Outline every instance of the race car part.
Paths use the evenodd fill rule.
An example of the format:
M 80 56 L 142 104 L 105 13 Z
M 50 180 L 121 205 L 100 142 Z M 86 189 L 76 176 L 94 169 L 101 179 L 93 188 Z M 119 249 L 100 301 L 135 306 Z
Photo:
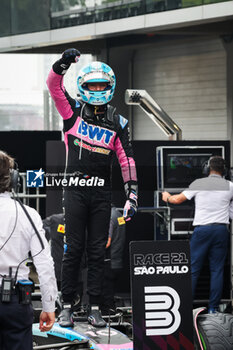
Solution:
M 133 350 L 133 344 L 131 340 L 124 334 L 116 329 L 107 327 L 99 329 L 90 325 L 87 322 L 75 323 L 74 328 L 62 328 L 56 323 L 50 331 L 46 332 L 40 332 L 39 328 L 39 324 L 33 324 L 33 340 L 36 345 L 33 350 L 46 349 L 53 349 L 57 346 L 59 339 L 61 344 L 65 342 L 63 341 L 68 341 L 76 342 L 77 348 L 82 349 L 93 349 L 97 350 L 118 349 L 122 349 Z M 66 348 L 61 348 L 64 349 L 72 349 L 68 346 L 72 344 L 69 342 Z M 41 344 L 44 345 L 43 349 Z M 78 345 L 81 344 L 81 347 Z M 74 349 L 76 349 L 75 345 Z M 52 345 L 57 344 L 54 346 Z M 59 349 L 61 350 L 60 346 Z
M 233 314 L 221 313 L 220 312 L 213 314 L 201 314 L 201 312 L 206 311 L 206 308 L 201 308 L 193 310 L 195 333 L 194 331 L 195 339 L 195 350 L 233 350 Z

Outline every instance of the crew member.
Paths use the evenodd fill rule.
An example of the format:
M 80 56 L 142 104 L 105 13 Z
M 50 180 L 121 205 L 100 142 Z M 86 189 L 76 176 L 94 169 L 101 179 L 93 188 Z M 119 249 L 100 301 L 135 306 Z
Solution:
M 165 202 L 173 204 L 179 204 L 187 200 L 195 198 L 195 212 L 193 224 L 194 228 L 190 244 L 191 256 L 192 290 L 194 298 L 197 281 L 206 256 L 209 260 L 210 270 L 210 295 L 208 312 L 213 313 L 217 312 L 222 294 L 223 283 L 224 265 L 229 244 L 229 232 L 228 228 L 229 222 L 229 217 L 232 218 L 233 183 L 223 178 L 225 170 L 225 162 L 223 158 L 219 156 L 212 156 L 208 162 L 208 166 L 209 176 L 204 178 L 198 179 L 191 183 L 188 189 L 179 194 L 172 195 L 167 192 L 163 192 L 162 198 Z
M 45 231 L 46 240 L 50 241 L 51 250 L 51 254 L 54 261 L 55 270 L 55 274 L 57 282 L 58 290 L 61 291 L 61 279 L 62 261 L 64 253 L 64 250 L 66 250 L 65 235 L 64 215 L 62 212 L 58 214 L 54 214 L 48 217 L 43 220 L 43 227 Z M 83 294 L 83 280 L 82 276 L 83 274 L 82 269 L 83 271 L 83 266 L 86 266 L 85 257 L 85 253 L 82 259 L 80 275 L 77 287 L 76 293 L 75 304 L 80 304 Z
M 45 218 L 43 221 L 43 227 L 45 231 L 45 235 L 47 240 L 50 241 L 51 250 L 51 254 L 54 261 L 55 270 L 55 274 L 57 282 L 58 289 L 60 290 L 61 278 L 61 271 L 62 259 L 64 251 L 64 239 L 65 233 L 64 218 L 64 214 L 60 213 L 61 214 L 54 214 L 50 216 Z
M 64 255 L 62 273 L 62 287 L 63 309 L 61 313 L 59 322 L 61 326 L 72 326 L 72 306 L 75 295 L 81 259 L 84 248 L 86 228 L 88 233 L 87 238 L 88 273 L 87 285 L 89 298 L 88 319 L 89 323 L 97 327 L 102 327 L 106 325 L 101 315 L 99 308 L 104 266 L 105 248 L 107 241 L 111 208 L 111 166 L 113 154 L 116 153 L 122 172 L 126 195 L 126 203 L 124 209 L 125 220 L 129 221 L 137 209 L 137 182 L 135 164 L 128 134 L 128 121 L 116 112 L 115 108 L 109 105 L 115 90 L 116 80 L 113 71 L 107 64 L 100 62 L 93 62 L 81 69 L 77 81 L 80 99 L 76 100 L 70 97 L 63 85 L 63 78 L 70 65 L 78 61 L 80 54 L 77 49 L 67 49 L 59 60 L 54 64 L 47 80 L 47 84 L 56 106 L 64 121 L 64 139 L 67 151 L 67 166 L 66 173 L 75 175 L 83 180 L 78 185 L 66 189 L 64 199 L 67 250 Z M 99 179 L 98 185 L 87 185 L 94 177 Z
M 104 274 L 104 278 L 101 296 L 101 310 L 103 314 L 108 315 L 115 312 L 116 305 L 115 304 L 115 298 L 116 284 L 122 270 L 123 266 L 123 255 L 125 244 L 125 228 L 126 224 L 121 212 L 112 204 L 111 213 L 110 225 L 109 230 L 108 241 L 106 247 L 105 269 Z
M 44 231 L 42 227 L 42 221 L 38 213 L 34 209 L 27 206 L 21 206 L 17 200 L 11 198 L 11 192 L 17 173 L 14 169 L 14 160 L 4 152 L 0 150 L 0 220 L 1 224 L 0 237 L 0 284 L 1 288 L 0 295 L 0 350 L 32 350 L 32 334 L 33 312 L 32 306 L 28 298 L 29 290 L 25 291 L 25 287 L 30 287 L 31 283 L 28 278 L 29 272 L 29 268 L 25 265 L 30 252 L 39 277 L 41 294 L 42 294 L 42 311 L 40 315 L 40 331 L 47 331 L 51 329 L 55 320 L 55 302 L 57 295 L 57 290 L 52 257 L 50 254 L 50 249 L 44 235 Z M 37 230 L 37 234 L 27 216 L 28 214 Z

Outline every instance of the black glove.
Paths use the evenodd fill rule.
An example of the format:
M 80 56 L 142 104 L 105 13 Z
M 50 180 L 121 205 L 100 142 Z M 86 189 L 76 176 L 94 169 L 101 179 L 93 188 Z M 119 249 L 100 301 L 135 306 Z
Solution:
M 77 49 L 73 48 L 72 48 L 64 51 L 61 58 L 53 64 L 53 71 L 58 74 L 60 75 L 64 75 L 72 63 L 77 63 L 81 54 L 80 53 Z
M 63 52 L 61 60 L 64 61 L 62 62 L 68 65 L 69 64 L 78 62 L 79 58 L 81 54 L 80 53 L 77 49 L 73 48 L 69 48 L 71 49 L 68 49 Z
M 125 220 L 125 221 L 129 221 L 137 211 L 137 196 L 136 192 L 132 191 L 131 191 L 129 195 L 128 199 L 125 204 L 123 211 L 123 216 Z

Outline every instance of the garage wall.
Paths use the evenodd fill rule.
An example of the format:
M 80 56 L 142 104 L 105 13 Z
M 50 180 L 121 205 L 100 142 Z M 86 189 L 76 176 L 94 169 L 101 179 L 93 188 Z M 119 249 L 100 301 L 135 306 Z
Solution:
M 135 54 L 134 64 L 133 87 L 137 89 L 145 89 L 163 108 L 170 116 L 181 128 L 183 132 L 183 139 L 190 140 L 227 140 L 227 112 L 226 71 L 226 52 L 220 39 L 199 39 L 188 39 L 180 41 L 166 41 L 143 48 L 138 49 Z M 167 136 L 151 121 L 139 107 L 133 107 L 133 136 L 134 140 L 166 140 Z

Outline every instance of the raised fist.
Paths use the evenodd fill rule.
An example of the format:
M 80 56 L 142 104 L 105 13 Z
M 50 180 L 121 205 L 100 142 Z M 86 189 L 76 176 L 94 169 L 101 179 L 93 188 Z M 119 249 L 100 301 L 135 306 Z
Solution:
M 62 55 L 62 60 L 65 64 L 69 64 L 78 62 L 79 58 L 81 54 L 80 53 L 77 49 L 73 48 L 72 48 L 65 50 Z

